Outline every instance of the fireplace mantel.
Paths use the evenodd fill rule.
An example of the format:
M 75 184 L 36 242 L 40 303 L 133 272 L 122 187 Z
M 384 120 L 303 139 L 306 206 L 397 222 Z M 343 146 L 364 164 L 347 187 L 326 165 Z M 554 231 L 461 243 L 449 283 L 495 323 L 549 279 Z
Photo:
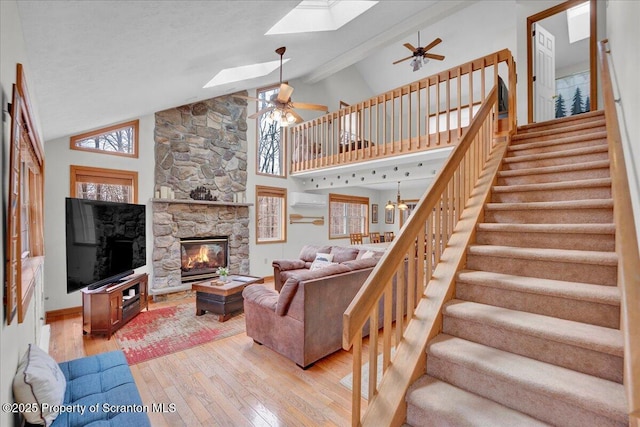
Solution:
M 195 205 L 205 205 L 220 206 L 243 207 L 248 207 L 253 206 L 253 203 L 240 203 L 224 201 L 208 201 L 204 200 L 182 199 L 170 199 L 152 198 L 150 201 L 153 203 L 180 204 Z

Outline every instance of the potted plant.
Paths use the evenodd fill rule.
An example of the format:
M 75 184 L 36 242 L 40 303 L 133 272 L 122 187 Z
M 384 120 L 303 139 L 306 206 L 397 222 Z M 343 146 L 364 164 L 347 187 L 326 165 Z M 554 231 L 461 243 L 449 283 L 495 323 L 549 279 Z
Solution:
M 216 271 L 216 272 L 219 276 L 219 278 L 222 282 L 226 282 L 230 279 L 228 278 L 229 274 L 229 269 L 226 267 L 218 267 L 218 268 Z

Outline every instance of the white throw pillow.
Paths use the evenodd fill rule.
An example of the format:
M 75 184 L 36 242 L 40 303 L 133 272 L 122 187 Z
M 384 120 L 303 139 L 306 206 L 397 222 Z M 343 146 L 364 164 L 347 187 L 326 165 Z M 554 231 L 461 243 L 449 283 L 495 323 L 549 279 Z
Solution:
M 23 412 L 23 416 L 29 423 L 49 426 L 58 416 L 58 412 L 52 412 L 52 405 L 62 405 L 66 387 L 66 380 L 59 366 L 52 357 L 35 345 L 29 344 L 27 351 L 20 362 L 13 383 L 14 400 L 18 403 L 27 404 L 28 411 Z
M 311 265 L 310 267 L 310 271 L 314 271 L 332 264 L 334 254 L 321 253 L 317 253 L 315 259 Z
M 362 255 L 361 259 L 367 259 L 372 258 L 376 256 L 376 252 L 372 251 L 367 251 Z

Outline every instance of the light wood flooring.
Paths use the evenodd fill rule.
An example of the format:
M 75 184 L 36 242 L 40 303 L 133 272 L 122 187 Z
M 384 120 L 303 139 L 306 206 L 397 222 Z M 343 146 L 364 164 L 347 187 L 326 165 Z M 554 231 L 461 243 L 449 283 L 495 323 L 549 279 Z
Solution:
M 153 403 L 175 404 L 175 412 L 149 413 L 152 426 L 349 426 L 351 417 L 351 391 L 339 384 L 340 379 L 351 372 L 352 354 L 341 350 L 317 362 L 307 370 L 303 370 L 290 360 L 267 348 L 254 343 L 252 339 L 243 334 L 223 339 L 131 366 L 132 372 L 144 403 L 149 406 Z M 82 315 L 68 315 L 51 322 L 50 353 L 58 362 L 118 349 L 115 338 L 84 336 L 82 332 Z M 191 293 L 173 294 L 162 302 L 150 302 L 149 310 L 190 302 L 195 298 Z M 361 404 L 366 408 L 366 399 Z

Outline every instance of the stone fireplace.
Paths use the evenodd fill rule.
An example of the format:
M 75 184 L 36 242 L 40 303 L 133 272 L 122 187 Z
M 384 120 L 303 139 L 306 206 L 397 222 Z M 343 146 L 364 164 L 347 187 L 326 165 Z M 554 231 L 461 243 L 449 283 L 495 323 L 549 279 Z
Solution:
M 232 96 L 224 96 L 155 113 L 155 179 L 156 191 L 162 186 L 170 188 L 176 194 L 174 199 L 153 199 L 153 276 L 150 293 L 157 294 L 191 288 L 191 284 L 183 281 L 183 259 L 186 250 L 187 258 L 193 255 L 181 245 L 181 240 L 199 240 L 205 238 L 227 238 L 224 261 L 232 274 L 249 274 L 249 203 L 233 203 L 234 194 L 246 191 L 247 170 L 246 111 L 246 101 Z M 194 200 L 189 197 L 194 190 L 202 187 L 211 193 L 213 200 Z M 219 254 L 218 243 L 212 243 L 207 250 Z M 205 270 L 216 270 L 217 266 L 206 266 Z

